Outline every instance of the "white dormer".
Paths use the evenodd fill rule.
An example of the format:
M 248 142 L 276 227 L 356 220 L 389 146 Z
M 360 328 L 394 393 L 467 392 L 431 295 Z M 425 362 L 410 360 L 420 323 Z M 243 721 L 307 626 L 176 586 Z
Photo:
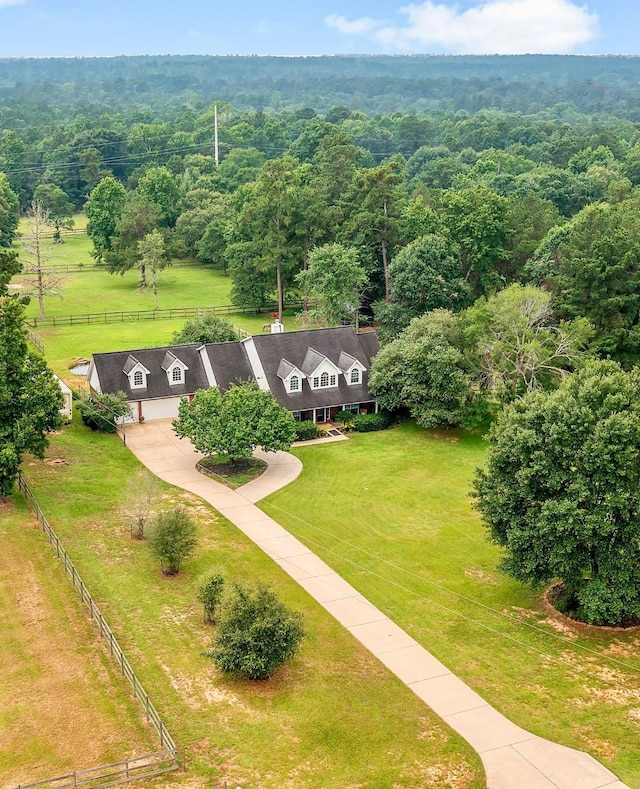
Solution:
M 132 389 L 147 389 L 147 376 L 150 375 L 150 371 L 135 357 L 130 354 L 127 358 L 123 367 L 123 371 L 129 380 L 129 387 Z
M 307 376 L 298 368 L 287 360 L 283 358 L 280 362 L 277 373 L 278 377 L 282 380 L 287 394 L 295 394 L 302 391 L 303 381 Z
M 366 370 L 365 366 L 357 359 L 351 355 L 345 352 L 342 352 L 339 358 L 338 365 L 344 375 L 346 383 L 349 385 L 358 385 L 362 383 L 363 379 L 363 374 Z
M 340 367 L 338 367 L 325 356 L 309 347 L 302 366 L 302 370 L 307 376 L 312 390 L 336 387 L 338 386 L 338 377 L 341 373 Z
M 161 365 L 162 369 L 166 372 L 169 384 L 173 386 L 177 385 L 181 385 L 185 383 L 185 374 L 189 367 L 170 351 L 167 351 Z

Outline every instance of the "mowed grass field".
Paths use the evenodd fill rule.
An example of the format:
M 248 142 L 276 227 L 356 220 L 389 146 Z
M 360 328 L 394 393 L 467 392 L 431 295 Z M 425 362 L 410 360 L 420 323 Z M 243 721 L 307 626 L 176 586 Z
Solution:
M 138 288 L 140 275 L 139 270 L 132 270 L 120 275 L 90 268 L 93 264 L 91 239 L 84 234 L 66 235 L 62 244 L 54 244 L 52 239 L 44 239 L 44 250 L 48 266 L 82 264 L 88 267 L 83 271 L 62 273 L 58 295 L 45 296 L 45 316 L 77 315 L 150 310 L 154 309 L 153 293 Z M 37 328 L 36 332 L 45 344 L 45 356 L 53 371 L 72 386 L 83 382 L 83 378 L 71 375 L 68 370 L 80 358 L 90 358 L 91 353 L 151 347 L 168 344 L 172 336 L 184 326 L 185 318 L 83 324 L 71 326 Z M 216 267 L 195 264 L 183 267 L 167 267 L 158 277 L 159 308 L 169 308 L 222 306 L 230 304 L 231 278 Z M 222 316 L 234 325 L 252 333 L 260 333 L 264 323 L 271 320 L 269 315 L 249 314 Z M 29 291 L 29 275 L 21 275 L 11 281 L 16 290 Z M 33 297 L 25 312 L 28 317 L 38 316 L 38 301 Z M 292 328 L 300 328 L 298 317 L 287 314 L 285 324 Z M 74 227 L 86 227 L 86 217 L 77 214 Z M 27 232 L 27 220 L 21 220 L 20 232 Z M 29 260 L 29 255 L 24 255 L 18 242 L 17 247 L 22 259 Z
M 463 432 L 425 431 L 410 423 L 381 433 L 351 435 L 349 441 L 293 450 L 305 466 L 299 479 L 268 498 L 259 506 L 318 554 L 354 586 L 511 720 L 539 735 L 588 752 L 608 766 L 631 787 L 640 787 L 640 633 L 605 633 L 567 625 L 551 616 L 543 607 L 538 594 L 499 572 L 500 550 L 490 542 L 468 496 L 475 468 L 483 463 L 487 445 L 481 437 Z
M 28 462 L 25 473 L 41 504 L 109 620 L 131 662 L 179 745 L 187 750 L 188 774 L 169 783 L 194 787 L 230 785 L 251 789 L 391 788 L 478 789 L 486 784 L 477 755 L 287 576 L 235 528 L 196 497 L 161 484 L 160 506 L 169 507 L 181 501 L 198 521 L 199 539 L 197 551 L 176 578 L 164 578 L 146 543 L 133 541 L 118 509 L 139 463 L 115 436 L 94 434 L 76 423 L 53 437 L 48 462 Z M 218 673 L 204 654 L 214 631 L 206 626 L 195 594 L 204 576 L 220 568 L 229 579 L 268 582 L 290 606 L 304 613 L 307 635 L 299 655 L 271 680 L 264 682 L 235 681 Z
M 78 769 L 95 767 L 157 750 L 156 737 L 143 721 L 140 708 L 134 703 L 106 649 L 96 638 L 96 632 L 70 583 L 66 579 L 45 536 L 22 500 L 18 499 L 0 505 L 0 533 L 3 547 L 0 553 L 0 618 L 3 624 L 0 649 L 0 785 L 11 786 L 44 779 Z

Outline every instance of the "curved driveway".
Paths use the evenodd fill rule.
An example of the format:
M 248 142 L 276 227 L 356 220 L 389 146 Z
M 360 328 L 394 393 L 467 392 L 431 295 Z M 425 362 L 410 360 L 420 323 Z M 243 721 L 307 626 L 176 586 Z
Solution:
M 234 491 L 200 474 L 194 467 L 199 457 L 188 440 L 177 438 L 168 420 L 126 426 L 126 443 L 139 460 L 160 478 L 200 496 L 234 524 L 297 582 L 405 684 L 472 745 L 479 754 L 485 767 L 488 789 L 629 789 L 590 755 L 542 739 L 513 724 L 485 701 L 294 537 L 254 505 L 256 501 L 294 480 L 302 469 L 301 461 L 287 453 L 256 453 L 270 465 L 262 476 Z

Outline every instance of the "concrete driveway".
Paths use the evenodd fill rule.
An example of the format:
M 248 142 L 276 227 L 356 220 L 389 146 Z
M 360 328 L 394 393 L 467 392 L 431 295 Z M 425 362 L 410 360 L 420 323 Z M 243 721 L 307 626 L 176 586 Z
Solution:
M 301 462 L 287 453 L 258 453 L 270 466 L 260 478 L 234 491 L 199 473 L 195 468 L 199 456 L 187 439 L 178 439 L 173 432 L 170 419 L 125 426 L 126 444 L 149 469 L 163 480 L 196 494 L 211 504 L 268 555 L 391 671 L 479 753 L 485 768 L 488 789 L 629 789 L 611 772 L 589 755 L 538 737 L 512 723 L 483 699 L 285 529 L 255 506 L 254 502 L 294 480 L 303 468 Z

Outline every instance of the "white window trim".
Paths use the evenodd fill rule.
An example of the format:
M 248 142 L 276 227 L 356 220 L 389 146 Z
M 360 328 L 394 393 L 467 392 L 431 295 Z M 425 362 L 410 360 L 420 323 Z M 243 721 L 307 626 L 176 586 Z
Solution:
M 130 372 L 128 375 L 130 388 L 133 390 L 147 389 L 147 378 L 148 372 L 140 365 L 136 365 Z M 142 384 L 135 384 L 135 378 L 137 373 L 140 373 L 142 376 Z
M 342 372 L 339 368 L 327 359 L 310 375 L 307 376 L 312 390 L 336 388 L 338 387 L 339 376 Z M 321 379 L 323 375 L 328 375 L 328 383 L 321 385 Z
M 169 384 L 173 386 L 177 385 L 181 385 L 185 383 L 185 370 L 182 364 L 175 363 L 166 370 Z M 174 379 L 174 373 L 177 369 L 180 374 L 180 379 Z
M 363 374 L 366 368 L 360 363 L 358 362 L 352 365 L 349 369 L 344 372 L 345 382 L 350 386 L 356 386 L 362 384 L 363 378 Z M 358 381 L 352 381 L 351 378 L 353 371 L 358 371 Z

